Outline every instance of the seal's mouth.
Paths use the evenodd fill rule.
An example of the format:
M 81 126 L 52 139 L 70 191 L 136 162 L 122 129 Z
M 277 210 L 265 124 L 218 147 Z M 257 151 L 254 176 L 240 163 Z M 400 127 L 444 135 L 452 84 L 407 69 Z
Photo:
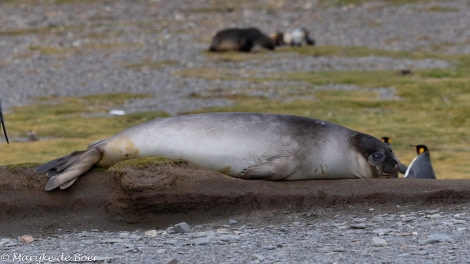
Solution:
M 391 166 L 378 166 L 376 167 L 379 173 L 380 177 L 390 177 L 399 170 L 399 167 L 397 162 L 393 167 Z

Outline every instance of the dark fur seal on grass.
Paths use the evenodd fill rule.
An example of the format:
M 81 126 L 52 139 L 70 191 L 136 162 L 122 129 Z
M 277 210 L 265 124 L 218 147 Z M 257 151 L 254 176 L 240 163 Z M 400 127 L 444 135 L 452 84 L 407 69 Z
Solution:
M 270 37 L 266 35 L 256 28 L 229 28 L 220 31 L 213 37 L 212 42 L 209 48 L 209 51 L 217 52 L 230 51 L 235 51 L 250 52 L 254 46 L 260 46 L 270 50 L 275 50 L 275 45 L 273 41 Z
M 246 179 L 285 180 L 335 179 L 374 178 L 384 176 L 388 177 L 398 170 L 398 162 L 390 147 L 376 138 L 326 121 L 290 115 L 251 113 L 205 113 L 157 119 L 132 127 L 109 138 L 90 145 L 87 150 L 74 152 L 68 155 L 49 162 L 36 168 L 36 173 L 44 173 L 51 178 L 45 188 L 46 192 L 59 187 L 63 189 L 73 184 L 79 176 L 85 173 L 95 165 L 107 167 L 126 159 L 138 157 L 155 156 L 177 159 L 183 159 L 201 167 L 219 171 L 231 176 Z

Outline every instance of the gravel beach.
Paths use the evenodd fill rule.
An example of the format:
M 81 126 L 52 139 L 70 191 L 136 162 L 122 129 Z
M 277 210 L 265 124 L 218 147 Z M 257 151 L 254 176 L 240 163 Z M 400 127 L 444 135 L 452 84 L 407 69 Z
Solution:
M 347 210 L 312 211 L 303 213 L 265 214 L 255 217 L 231 218 L 198 225 L 189 225 L 185 222 L 178 223 L 162 230 L 143 230 L 112 232 L 99 230 L 79 231 L 54 236 L 40 237 L 29 243 L 21 242 L 21 238 L 0 238 L 0 256 L 5 263 L 87 262 L 92 263 L 334 263 L 468 263 L 470 259 L 468 233 L 470 226 L 470 215 L 466 206 L 455 206 L 450 210 L 446 208 L 437 208 L 423 211 L 411 206 L 397 206 L 393 209 L 361 208 L 352 207 Z
M 236 81 L 187 78 L 176 73 L 199 67 L 217 68 L 236 74 L 257 74 L 265 76 L 279 72 L 302 70 L 316 71 L 335 70 L 389 70 L 439 68 L 454 67 L 450 62 L 431 58 L 416 60 L 369 56 L 353 58 L 323 57 L 304 57 L 295 53 L 261 53 L 258 59 L 240 62 L 213 61 L 205 53 L 211 38 L 218 29 L 235 26 L 256 26 L 268 33 L 305 26 L 319 45 L 357 46 L 396 51 L 433 50 L 438 47 L 441 52 L 457 54 L 470 52 L 470 6 L 467 1 L 418 1 L 412 4 L 390 5 L 383 1 L 337 7 L 320 1 L 245 1 L 214 5 L 214 1 L 162 1 L 158 0 L 140 1 L 25 1 L 0 1 L 0 90 L 2 105 L 7 113 L 15 106 L 26 105 L 41 96 L 78 96 L 113 93 L 143 93 L 150 97 L 127 101 L 121 108 L 125 112 L 164 111 L 172 115 L 206 107 L 231 105 L 227 98 L 191 96 L 213 94 L 215 90 L 233 94 L 238 93 L 274 97 L 285 97 L 276 87 L 293 85 L 301 90 L 344 89 L 359 89 L 358 87 L 332 84 L 314 87 L 302 82 L 266 82 L 258 84 Z M 444 204 L 431 206 L 399 205 L 351 206 L 348 210 L 318 209 L 301 212 L 266 212 L 215 219 L 205 223 L 195 223 L 191 219 L 164 229 L 86 230 L 57 230 L 57 234 L 31 233 L 0 237 L 0 263 L 314 263 L 470 263 L 470 223 L 469 204 Z M 379 94 L 389 101 L 394 99 L 393 87 L 384 87 Z M 155 63 L 140 66 L 144 62 Z

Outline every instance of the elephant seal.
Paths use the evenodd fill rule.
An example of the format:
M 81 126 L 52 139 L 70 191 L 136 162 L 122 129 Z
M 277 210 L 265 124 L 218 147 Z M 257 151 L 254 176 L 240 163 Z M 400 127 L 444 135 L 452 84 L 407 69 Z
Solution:
M 5 125 L 4 120 L 2 108 L 1 101 L 0 99 L 0 125 L 2 126 L 4 135 L 5 138 L 7 143 L 9 143 L 9 141 Z
M 398 162 L 390 147 L 376 138 L 326 121 L 291 115 L 252 113 L 205 113 L 157 119 L 132 127 L 104 140 L 93 143 L 84 151 L 78 151 L 36 167 L 35 172 L 44 173 L 50 178 L 45 187 L 46 192 L 59 187 L 63 189 L 69 187 L 78 177 L 86 172 L 94 165 L 108 167 L 121 160 L 138 157 L 155 156 L 186 160 L 200 167 L 219 171 L 228 175 L 244 179 L 289 180 L 360 178 L 371 178 L 391 175 L 398 170 Z
M 436 177 L 432 166 L 430 157 L 430 153 L 426 145 L 422 145 L 415 145 L 417 146 L 411 145 L 416 149 L 418 156 L 413 159 L 405 173 L 405 178 L 413 178 L 432 179 L 436 179 Z
M 212 40 L 209 50 L 213 52 L 233 51 L 250 52 L 254 46 L 260 46 L 270 50 L 274 50 L 275 46 L 274 42 L 270 37 L 266 35 L 256 28 L 229 28 L 220 31 L 216 33 Z
M 398 178 L 398 172 L 405 174 L 406 170 L 407 170 L 407 166 L 402 163 L 398 160 L 396 161 L 398 161 L 399 171 L 398 171 L 392 175 L 392 178 Z M 391 147 L 392 140 L 388 137 L 383 137 L 382 136 L 381 141 L 385 143 Z

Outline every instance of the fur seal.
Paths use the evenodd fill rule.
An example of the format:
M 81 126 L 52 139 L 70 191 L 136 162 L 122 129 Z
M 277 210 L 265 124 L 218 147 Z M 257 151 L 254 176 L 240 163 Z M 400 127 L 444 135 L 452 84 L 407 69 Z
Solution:
M 212 40 L 209 50 L 213 52 L 234 51 L 250 52 L 252 48 L 258 45 L 270 50 L 274 50 L 275 46 L 274 42 L 270 37 L 266 35 L 256 28 L 227 28 L 229 29 L 224 29 L 216 33 Z
M 69 187 L 78 177 L 86 172 L 94 165 L 108 167 L 121 160 L 138 157 L 153 156 L 183 159 L 201 167 L 219 171 L 228 175 L 244 179 L 289 180 L 360 178 L 388 177 L 398 170 L 398 162 L 390 147 L 376 138 L 330 122 L 298 116 L 288 115 L 253 113 L 204 113 L 157 119 L 132 127 L 104 140 L 93 143 L 84 151 L 78 151 L 44 164 L 35 169 L 35 173 L 45 173 L 50 179 L 45 187 L 46 192 L 59 187 L 63 189 Z
M 398 160 L 396 161 L 398 161 L 399 171 L 398 171 L 392 175 L 392 178 L 398 178 L 398 172 L 405 174 L 406 170 L 407 170 L 407 166 L 402 163 Z M 383 137 L 382 136 L 381 141 L 385 143 L 391 147 L 392 140 L 388 137 Z
M 413 178 L 432 179 L 436 179 L 436 177 L 431 163 L 430 154 L 427 146 L 423 145 L 414 145 L 416 146 L 410 145 L 416 149 L 418 156 L 413 159 L 405 173 L 405 178 Z
M 0 99 L 0 125 L 2 126 L 4 135 L 5 138 L 7 143 L 9 143 L 9 141 L 5 125 L 4 120 L 2 108 L 1 101 Z

